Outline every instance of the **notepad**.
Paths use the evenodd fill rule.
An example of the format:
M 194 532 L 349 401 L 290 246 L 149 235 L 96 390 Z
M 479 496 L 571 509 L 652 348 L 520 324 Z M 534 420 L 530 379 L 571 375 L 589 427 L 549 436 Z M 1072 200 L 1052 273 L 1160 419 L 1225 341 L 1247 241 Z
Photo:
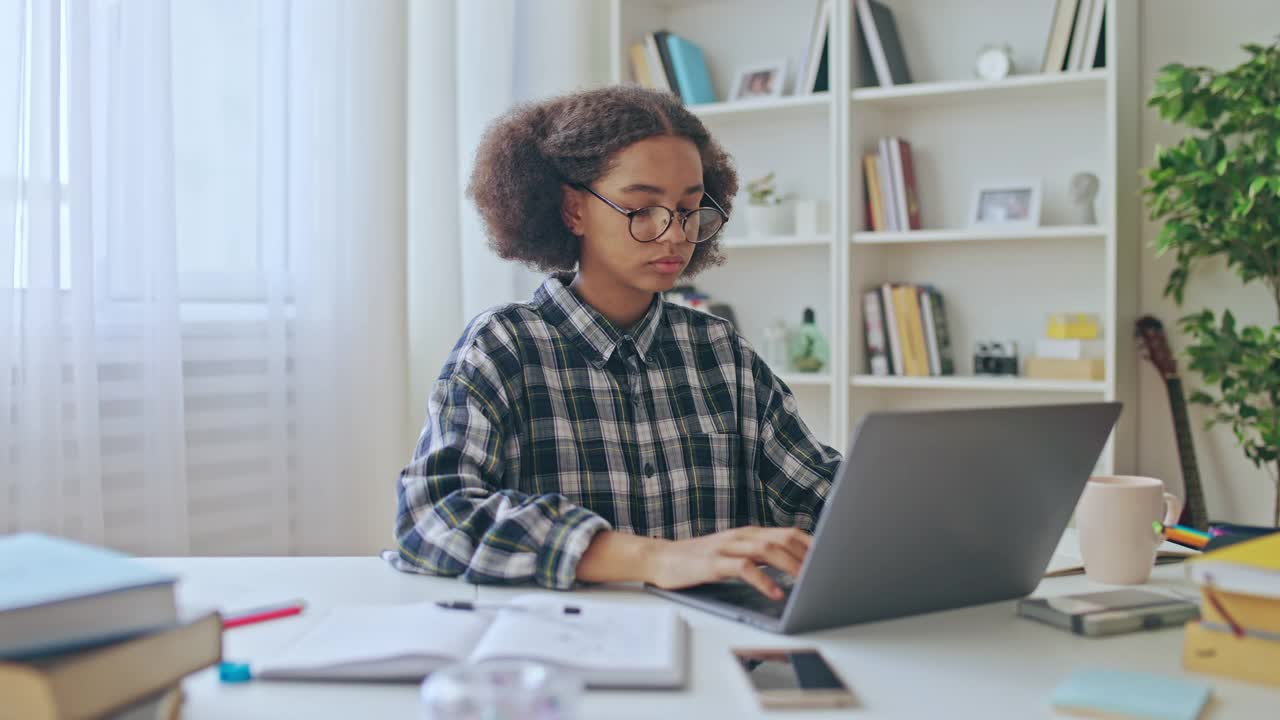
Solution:
M 333 608 L 274 655 L 249 659 L 254 679 L 381 680 L 415 681 L 444 666 L 465 661 L 531 660 L 571 670 L 591 687 L 678 687 L 684 684 L 688 633 L 684 622 L 671 607 L 574 601 L 580 612 L 570 615 L 563 614 L 564 602 L 544 594 L 531 594 L 514 598 L 509 604 L 527 607 L 529 611 L 472 611 L 446 610 L 430 604 Z
M 1197 720 L 1212 694 L 1209 685 L 1164 676 L 1099 668 L 1076 671 L 1055 690 L 1051 701 L 1054 708 L 1060 711 L 1087 717 L 1114 718 L 1131 718 L 1141 720 Z

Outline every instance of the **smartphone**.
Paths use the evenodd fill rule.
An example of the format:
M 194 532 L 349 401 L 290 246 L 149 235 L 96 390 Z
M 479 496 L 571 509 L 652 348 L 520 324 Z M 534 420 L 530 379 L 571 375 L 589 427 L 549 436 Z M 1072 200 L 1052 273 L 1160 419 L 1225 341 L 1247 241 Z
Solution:
M 732 652 L 740 668 L 744 671 L 760 704 L 766 708 L 842 707 L 856 705 L 856 700 L 852 692 L 825 660 L 818 650 L 813 648 L 734 648 Z

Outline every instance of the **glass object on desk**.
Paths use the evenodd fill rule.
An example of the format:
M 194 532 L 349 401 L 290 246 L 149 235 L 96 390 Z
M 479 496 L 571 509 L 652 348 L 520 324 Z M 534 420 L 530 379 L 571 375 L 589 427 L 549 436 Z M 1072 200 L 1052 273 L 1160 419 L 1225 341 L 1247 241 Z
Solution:
M 772 372 L 777 373 L 787 372 L 788 364 L 787 337 L 788 331 L 782 320 L 778 319 L 772 324 L 766 327 L 763 332 L 763 345 L 761 349 L 761 356 Z
M 821 371 L 826 366 L 829 359 L 829 345 L 815 323 L 815 314 L 813 308 L 805 308 L 803 316 L 803 322 L 793 335 L 790 348 L 791 364 L 794 369 L 800 372 L 815 373 Z
M 577 717 L 577 708 L 584 688 L 581 680 L 572 673 L 537 663 L 522 661 L 506 661 L 480 664 L 456 664 L 434 672 L 421 684 L 422 720 L 570 720 Z

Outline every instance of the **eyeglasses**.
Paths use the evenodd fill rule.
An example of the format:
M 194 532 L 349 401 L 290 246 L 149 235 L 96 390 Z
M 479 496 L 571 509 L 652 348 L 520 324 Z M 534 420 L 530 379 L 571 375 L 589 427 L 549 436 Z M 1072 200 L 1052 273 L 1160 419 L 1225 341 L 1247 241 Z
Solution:
M 629 232 L 636 241 L 644 243 L 656 241 L 667 231 L 676 215 L 680 217 L 686 240 L 691 243 L 700 243 L 710 240 L 718 234 L 729 216 L 710 195 L 703 194 L 716 207 L 702 207 L 687 211 L 675 210 L 659 205 L 648 206 L 633 210 L 626 210 L 596 192 L 586 185 L 578 184 L 577 187 L 590 193 L 629 219 Z

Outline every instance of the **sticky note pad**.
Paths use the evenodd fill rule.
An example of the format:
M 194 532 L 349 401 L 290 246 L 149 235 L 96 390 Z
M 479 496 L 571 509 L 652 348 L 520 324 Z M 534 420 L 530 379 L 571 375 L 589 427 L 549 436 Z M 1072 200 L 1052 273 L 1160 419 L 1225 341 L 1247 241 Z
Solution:
M 1133 718 L 1143 720 L 1197 720 L 1212 694 L 1210 685 L 1170 677 L 1109 669 L 1088 669 L 1073 672 L 1054 692 L 1051 703 L 1055 709 L 1085 716 L 1116 718 Z

